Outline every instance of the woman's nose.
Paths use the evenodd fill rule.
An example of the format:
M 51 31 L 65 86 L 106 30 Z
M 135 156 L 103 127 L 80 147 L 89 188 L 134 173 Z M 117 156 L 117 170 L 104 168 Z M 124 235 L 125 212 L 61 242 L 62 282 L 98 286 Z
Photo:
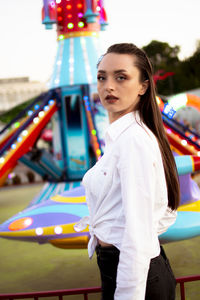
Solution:
M 113 87 L 109 86 L 107 88 L 106 86 L 106 91 L 109 92 L 113 91 L 115 89 Z
M 107 80 L 105 88 L 107 89 L 105 90 L 109 92 L 114 90 L 114 84 L 112 80 Z

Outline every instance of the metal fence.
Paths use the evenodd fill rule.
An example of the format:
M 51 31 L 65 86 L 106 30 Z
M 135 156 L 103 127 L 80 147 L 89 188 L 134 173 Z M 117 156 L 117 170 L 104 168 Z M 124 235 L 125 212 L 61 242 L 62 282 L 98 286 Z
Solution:
M 185 296 L 185 288 L 184 284 L 187 282 L 200 281 L 200 275 L 196 275 L 192 276 L 188 276 L 176 278 L 177 283 L 181 284 L 180 285 L 180 288 L 181 300 L 185 300 L 186 299 Z
M 100 293 L 102 288 L 98 287 L 92 287 L 90 288 L 70 289 L 63 290 L 47 291 L 36 292 L 28 293 L 7 294 L 0 294 L 0 299 L 5 300 L 26 299 L 30 299 L 39 300 L 40 298 L 51 297 L 57 297 L 58 300 L 63 300 L 63 296 L 76 295 L 82 295 L 82 299 L 87 300 L 88 300 L 88 295 L 94 293 Z M 176 279 L 177 283 L 180 284 L 180 288 L 181 300 L 185 300 L 185 283 L 188 282 L 200 281 L 200 275 L 193 275 L 195 276 L 180 277 Z
M 101 288 L 99 287 L 92 287 L 90 288 L 68 289 L 64 290 L 46 291 L 37 292 L 27 293 L 7 294 L 0 294 L 0 299 L 7 300 L 24 299 L 28 299 L 28 298 L 36 300 L 39 300 L 40 298 L 51 297 L 57 297 L 58 300 L 63 300 L 63 296 L 76 295 L 82 295 L 83 298 L 79 298 L 81 299 L 88 300 L 88 294 L 96 293 L 100 293 L 101 292 Z

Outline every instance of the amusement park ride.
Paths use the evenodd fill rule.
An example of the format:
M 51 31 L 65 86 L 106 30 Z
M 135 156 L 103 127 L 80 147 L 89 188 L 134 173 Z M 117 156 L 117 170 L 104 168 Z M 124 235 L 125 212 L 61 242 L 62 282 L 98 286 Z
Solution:
M 53 24 L 56 24 L 58 39 L 57 53 L 49 91 L 41 95 L 1 131 L 0 152 L 0 182 L 2 186 L 8 175 L 19 160 L 47 180 L 41 192 L 33 200 L 27 208 L 0 225 L 0 237 L 26 241 L 35 241 L 41 244 L 48 243 L 61 248 L 86 248 L 89 237 L 88 227 L 81 232 L 74 231 L 74 225 L 83 217 L 88 215 L 84 189 L 81 185 L 81 180 L 85 172 L 103 155 L 104 145 L 103 137 L 105 128 L 108 124 L 107 115 L 100 103 L 97 92 L 96 83 L 96 64 L 100 56 L 99 31 L 105 29 L 107 21 L 103 0 L 44 0 L 44 5 L 42 13 L 43 23 L 47 29 L 51 29 Z M 182 198 L 176 222 L 167 232 L 160 236 L 161 243 L 191 238 L 200 235 L 200 192 L 197 186 L 189 174 L 200 169 L 200 136 L 171 118 L 171 110 L 157 97 L 158 104 L 162 112 L 164 124 L 169 141 L 174 152 L 180 180 Z M 37 148 L 37 141 L 48 122 L 52 122 L 53 138 L 52 153 Z

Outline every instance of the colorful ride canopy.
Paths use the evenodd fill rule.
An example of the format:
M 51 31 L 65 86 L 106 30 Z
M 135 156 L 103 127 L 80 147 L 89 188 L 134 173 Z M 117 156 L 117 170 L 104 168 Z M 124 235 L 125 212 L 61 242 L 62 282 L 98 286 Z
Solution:
M 181 93 L 176 95 L 175 95 L 169 98 L 169 99 L 168 103 L 177 111 L 181 108 L 185 107 L 186 106 L 190 106 L 196 108 L 199 112 L 200 110 L 200 97 L 197 96 L 192 94 L 186 93 Z

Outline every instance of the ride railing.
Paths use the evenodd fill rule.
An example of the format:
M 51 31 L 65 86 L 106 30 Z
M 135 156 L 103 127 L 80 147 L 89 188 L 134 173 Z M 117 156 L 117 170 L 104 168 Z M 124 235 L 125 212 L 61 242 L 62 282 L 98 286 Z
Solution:
M 194 275 L 192 276 L 188 276 L 176 278 L 176 281 L 179 285 L 180 283 L 180 294 L 181 298 L 179 299 L 184 300 L 186 299 L 185 296 L 185 283 L 189 282 L 200 281 L 200 275 Z
M 58 300 L 63 300 L 64 295 L 65 296 L 76 295 L 82 295 L 84 300 L 88 300 L 88 296 L 89 294 L 100 293 L 102 288 L 98 287 L 91 287 L 89 288 L 70 289 L 60 290 L 50 291 L 46 291 L 27 293 L 7 294 L 0 294 L 0 299 L 5 300 L 26 299 L 30 299 L 39 300 L 40 298 L 53 297 L 57 297 Z M 180 277 L 176 278 L 177 283 L 180 284 L 180 300 L 186 300 L 185 295 L 185 283 L 189 282 L 200 281 L 200 275 L 193 275 L 195 276 L 190 276 Z
M 88 300 L 88 295 L 94 293 L 99 293 L 101 292 L 101 288 L 99 287 L 91 287 L 89 288 L 69 289 L 64 290 L 46 291 L 37 292 L 29 293 L 6 294 L 0 294 L 0 299 L 6 300 L 25 299 L 30 298 L 35 300 L 39 300 L 40 298 L 51 297 L 57 297 L 58 300 L 63 300 L 64 295 L 65 296 L 76 295 L 82 295 L 84 300 Z

